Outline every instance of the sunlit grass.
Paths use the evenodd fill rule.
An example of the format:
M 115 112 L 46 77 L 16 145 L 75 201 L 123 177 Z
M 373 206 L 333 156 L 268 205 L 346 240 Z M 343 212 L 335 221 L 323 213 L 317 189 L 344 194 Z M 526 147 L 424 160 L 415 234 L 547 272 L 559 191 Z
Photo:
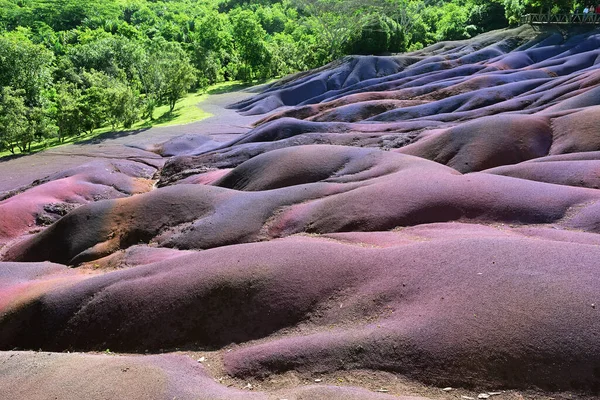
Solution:
M 213 115 L 208 113 L 200 108 L 199 104 L 207 99 L 208 95 L 204 92 L 189 94 L 185 97 L 176 103 L 176 105 L 172 113 L 169 113 L 169 107 L 166 105 L 155 108 L 154 116 L 158 116 L 154 122 L 149 121 L 144 121 L 140 127 L 151 122 L 150 125 L 156 127 L 187 124 L 205 119 Z

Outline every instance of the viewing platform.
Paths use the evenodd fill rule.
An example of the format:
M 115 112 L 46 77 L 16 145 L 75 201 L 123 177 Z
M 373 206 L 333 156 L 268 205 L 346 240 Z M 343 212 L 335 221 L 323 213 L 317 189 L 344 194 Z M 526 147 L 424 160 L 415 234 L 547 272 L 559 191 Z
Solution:
M 557 14 L 546 13 L 542 14 L 527 14 L 522 16 L 520 24 L 545 25 L 596 25 L 600 24 L 600 14 L 594 13 L 582 14 L 584 13 L 570 14 Z

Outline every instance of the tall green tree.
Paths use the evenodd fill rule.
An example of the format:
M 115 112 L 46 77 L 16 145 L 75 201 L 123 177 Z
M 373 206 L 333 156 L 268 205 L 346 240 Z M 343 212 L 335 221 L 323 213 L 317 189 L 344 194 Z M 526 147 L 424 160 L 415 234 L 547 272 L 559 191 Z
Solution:
M 233 44 L 232 29 L 230 21 L 226 14 L 222 14 L 214 9 L 207 9 L 206 14 L 195 20 L 193 30 L 189 35 L 191 43 L 190 48 L 191 62 L 198 71 L 198 83 L 200 87 L 210 84 L 222 81 L 230 76 L 226 66 L 231 62 L 233 55 Z
M 349 43 L 349 52 L 352 54 L 378 54 L 400 52 L 406 50 L 406 40 L 404 32 L 399 23 L 393 19 L 388 17 L 380 17 L 380 18 L 362 29 L 361 34 L 354 40 Z
M 34 141 L 41 141 L 55 137 L 56 137 L 58 129 L 52 117 L 51 110 L 49 105 L 42 106 L 28 107 L 26 113 L 27 124 L 26 127 L 27 131 L 26 136 L 29 141 L 27 144 L 27 151 L 31 151 L 31 144 Z
M 528 13 L 548 13 L 571 12 L 579 2 L 570 0 L 503 0 L 502 1 L 506 11 L 506 17 L 509 21 L 513 25 L 519 22 L 521 15 Z
M 383 15 L 390 11 L 390 2 L 383 0 L 375 0 L 367 2 L 359 0 L 293 0 L 300 10 L 308 16 L 306 20 L 316 34 L 320 36 L 329 53 L 328 62 L 344 54 L 343 50 L 350 41 L 360 35 L 363 28 L 377 21 Z
M 0 89 L 0 143 L 3 149 L 7 149 L 14 154 L 16 146 L 24 152 L 27 148 L 28 137 L 27 126 L 27 116 L 26 118 L 27 108 L 25 105 L 24 91 L 14 89 L 9 86 L 5 86 Z
M 108 109 L 107 116 L 112 128 L 114 130 L 120 125 L 126 128 L 130 128 L 139 118 L 139 109 L 137 99 L 138 95 L 136 91 L 123 82 L 115 80 L 111 86 L 107 89 Z
M 24 26 L 31 26 L 37 22 L 43 22 L 51 26 L 55 31 L 74 29 L 88 22 L 96 20 L 117 19 L 121 13 L 121 3 L 117 0 L 88 0 L 84 1 L 76 0 L 31 0 L 29 1 L 21 1 L 21 11 L 19 17 L 19 23 Z
M 166 41 L 163 37 L 159 37 L 149 42 L 144 57 L 139 66 L 139 73 L 145 95 L 146 116 L 153 120 L 153 110 L 160 103 L 168 104 L 171 113 L 175 107 L 176 102 L 186 94 L 196 80 L 196 71 L 190 63 L 190 58 L 179 43 Z
M 107 86 L 109 86 L 107 75 L 101 72 L 92 71 L 84 73 L 84 83 L 85 87 L 79 100 L 79 106 L 81 113 L 84 130 L 91 134 L 95 129 L 99 128 L 108 121 L 110 104 L 109 103 Z
M 270 54 L 266 42 L 266 32 L 258 20 L 254 13 L 248 10 L 241 10 L 237 9 L 232 15 L 233 35 L 235 45 L 240 55 L 242 62 L 242 71 L 241 78 L 244 80 L 251 80 L 257 75 L 262 75 L 270 60 Z
M 139 50 L 142 44 L 136 40 L 127 38 L 123 36 L 109 34 L 102 30 L 86 30 L 78 34 L 78 43 L 74 45 L 69 46 L 67 50 L 67 55 L 73 66 L 79 71 L 86 70 L 92 70 L 101 71 L 111 76 L 126 79 L 133 84 L 137 77 L 136 65 L 139 61 L 140 57 Z
M 66 81 L 61 81 L 55 85 L 56 94 L 54 100 L 55 106 L 54 117 L 58 130 L 58 137 L 61 142 L 64 142 L 65 138 L 78 135 L 84 130 L 83 123 L 83 117 L 80 105 L 82 100 L 81 90 L 74 83 Z
M 178 43 L 169 42 L 165 42 L 160 45 L 160 50 L 156 55 L 156 63 L 161 74 L 160 99 L 169 105 L 169 112 L 173 111 L 177 101 L 184 96 L 196 81 L 196 71 L 191 64 L 189 56 Z
M 54 57 L 53 53 L 42 45 L 35 44 L 29 39 L 28 35 L 29 31 L 22 29 L 0 35 L 0 86 L 10 86 L 15 89 L 24 91 L 25 105 L 30 106 L 41 105 L 43 101 L 42 97 L 44 92 L 52 83 L 52 73 Z

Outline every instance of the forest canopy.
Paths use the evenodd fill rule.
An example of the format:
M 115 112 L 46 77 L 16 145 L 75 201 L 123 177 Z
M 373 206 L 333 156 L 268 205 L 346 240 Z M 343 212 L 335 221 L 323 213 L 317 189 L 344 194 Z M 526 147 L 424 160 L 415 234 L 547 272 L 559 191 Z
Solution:
M 386 54 L 418 49 L 438 41 L 463 39 L 488 30 L 500 28 L 516 20 L 521 13 L 546 7 L 553 12 L 570 9 L 577 4 L 526 0 L 450 0 L 374 0 L 367 2 L 355 0 L 265 0 L 253 1 L 231 0 L 0 0 L 0 150 L 29 151 L 32 142 L 53 138 L 60 140 L 105 126 L 130 127 L 142 118 L 152 120 L 157 106 L 166 105 L 173 111 L 177 100 L 189 92 L 223 81 L 265 79 L 317 67 L 347 54 Z

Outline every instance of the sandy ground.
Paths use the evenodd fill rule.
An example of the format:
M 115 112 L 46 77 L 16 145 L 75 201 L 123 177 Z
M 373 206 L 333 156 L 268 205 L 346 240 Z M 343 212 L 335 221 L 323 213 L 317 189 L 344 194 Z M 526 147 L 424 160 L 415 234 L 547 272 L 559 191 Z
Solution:
M 156 128 L 133 132 L 106 134 L 85 143 L 63 146 L 31 155 L 0 160 L 0 193 L 26 187 L 36 180 L 66 169 L 84 164 L 95 159 L 126 159 L 142 161 L 154 165 L 160 165 L 165 159 L 144 149 L 184 134 L 202 134 L 216 141 L 226 142 L 250 130 L 252 123 L 260 119 L 262 115 L 246 117 L 224 107 L 252 95 L 246 91 L 209 96 L 200 106 L 214 116 L 205 120 L 186 125 Z M 229 345 L 217 351 L 206 351 L 178 349 L 167 349 L 164 353 L 187 357 L 203 366 L 213 380 L 226 387 L 255 393 L 263 392 L 273 399 L 296 398 L 294 393 L 297 389 L 315 385 L 352 386 L 365 388 L 373 392 L 409 396 L 422 396 L 432 399 L 462 399 L 469 400 L 490 392 L 495 393 L 491 398 L 501 400 L 534 399 L 540 400 L 582 398 L 570 393 L 553 394 L 516 391 L 499 391 L 494 387 L 472 389 L 448 388 L 428 386 L 390 373 L 358 370 L 319 375 L 293 372 L 270 376 L 263 380 L 246 380 L 233 378 L 227 374 L 223 365 L 223 356 L 232 349 Z M 113 365 L 110 361 L 118 355 L 101 354 L 96 362 L 102 367 L 107 359 L 105 381 L 118 386 L 123 384 L 118 377 L 125 373 L 141 368 L 135 357 L 146 359 L 151 357 L 130 355 L 125 356 Z M 40 365 L 51 365 L 44 359 L 51 358 L 57 353 L 30 353 L 20 366 L 26 372 Z M 148 366 L 146 372 L 135 376 L 129 382 L 140 387 L 138 393 L 144 393 L 142 389 L 153 390 L 150 373 L 157 373 L 156 382 L 160 377 L 157 370 Z M 66 359 L 67 367 L 75 369 L 89 367 L 89 360 L 73 355 L 73 360 Z M 21 356 L 14 352 L 2 352 L 0 359 Z M 88 390 L 99 382 L 86 382 L 83 390 Z M 66 376 L 74 371 L 68 368 L 60 371 Z M 99 396 L 90 398 L 104 398 L 107 392 L 98 391 Z M 129 389 L 125 386 L 119 396 L 127 394 Z M 57 358 L 70 358 L 63 353 Z M 61 386 L 60 379 L 55 379 L 56 385 Z M 3 398 L 0 384 L 0 400 Z M 272 335 L 267 340 L 275 339 Z

